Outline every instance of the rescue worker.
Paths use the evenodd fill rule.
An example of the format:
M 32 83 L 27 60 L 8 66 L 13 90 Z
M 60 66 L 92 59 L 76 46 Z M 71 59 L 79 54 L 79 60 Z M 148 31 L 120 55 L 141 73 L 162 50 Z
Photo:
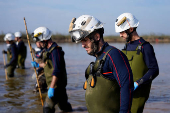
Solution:
M 95 57 L 96 57 L 96 61 L 90 63 L 85 72 L 86 81 L 84 84 L 84 89 L 86 89 L 85 97 L 86 103 L 87 108 L 89 113 L 129 113 L 130 111 L 132 98 L 133 86 L 133 78 L 130 66 L 128 62 L 127 58 L 121 51 L 116 48 L 111 46 L 106 42 L 105 43 L 103 38 L 104 30 L 103 23 L 96 18 L 92 16 L 88 15 L 83 15 L 78 18 L 73 18 L 70 24 L 69 30 L 70 36 L 71 34 L 72 41 L 77 43 L 80 42 L 82 43 L 82 47 L 87 51 L 87 54 L 91 55 Z
M 131 109 L 132 113 L 142 113 L 144 108 L 145 102 L 148 100 L 150 92 L 152 81 L 154 79 L 158 76 L 159 72 L 159 70 L 153 47 L 150 43 L 146 41 L 141 37 L 138 34 L 136 30 L 139 24 L 139 22 L 136 18 L 135 16 L 130 13 L 123 13 L 116 19 L 115 26 L 115 31 L 119 33 L 121 38 L 126 39 L 126 44 L 123 50 L 122 50 L 126 55 L 127 56 L 132 70 L 134 82 L 134 92 L 133 96 L 132 107 Z
M 25 69 L 25 61 L 27 54 L 27 49 L 24 42 L 23 42 L 22 38 L 22 34 L 19 32 L 15 32 L 14 36 L 15 34 L 15 40 L 18 42 L 16 42 L 18 50 L 18 60 L 17 64 L 18 62 L 17 66 L 18 68 Z
M 34 48 L 32 48 L 32 52 L 34 56 L 36 62 L 40 64 L 41 63 L 43 63 L 42 54 L 43 56 L 44 49 L 42 49 L 40 44 L 40 40 L 37 39 L 33 37 L 34 42 L 35 40 L 36 47 Z M 47 88 L 46 79 L 44 73 L 44 69 L 41 67 L 40 67 L 36 69 L 37 71 L 36 70 L 37 74 L 40 88 L 42 93 L 47 92 Z M 36 92 L 39 92 L 38 86 L 37 82 L 35 85 L 35 89 L 32 91 Z M 34 73 L 32 78 L 35 78 L 36 75 Z
M 40 43 L 41 47 L 46 49 L 46 50 L 43 54 L 43 58 L 44 62 L 39 64 L 35 62 L 31 62 L 34 67 L 44 67 L 44 71 L 48 88 L 48 92 L 43 108 L 43 112 L 46 113 L 54 113 L 55 111 L 55 106 L 57 103 L 59 107 L 62 111 L 67 112 L 72 111 L 72 109 L 71 105 L 68 101 L 67 92 L 66 94 L 67 76 L 64 57 L 64 52 L 61 47 L 58 46 L 57 43 L 53 42 L 51 38 L 52 33 L 51 32 L 48 28 L 44 27 L 40 27 L 34 30 L 34 38 L 36 38 L 40 40 L 41 41 Z
M 7 51 L 3 50 L 2 52 L 3 54 L 7 54 L 7 64 L 3 67 L 6 68 L 7 68 L 7 73 L 8 77 L 14 77 L 14 72 L 16 68 L 17 62 L 17 54 L 18 56 L 17 51 L 17 47 L 14 41 L 15 40 L 15 36 L 11 33 L 7 33 L 4 38 L 4 41 L 6 41 L 7 47 Z

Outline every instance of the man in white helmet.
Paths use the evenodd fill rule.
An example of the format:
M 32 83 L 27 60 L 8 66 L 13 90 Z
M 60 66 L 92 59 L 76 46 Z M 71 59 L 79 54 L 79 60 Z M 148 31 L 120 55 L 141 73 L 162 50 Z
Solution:
M 32 48 L 32 53 L 33 53 L 35 60 L 34 58 L 35 62 L 37 62 L 39 64 L 44 62 L 42 56 L 43 58 L 42 54 L 43 56 L 43 52 L 45 52 L 45 49 L 42 48 L 40 44 L 42 42 L 38 39 L 34 38 L 34 36 L 32 36 L 33 38 L 34 43 L 35 41 L 36 47 L 34 48 Z M 44 68 L 42 67 L 40 67 L 36 69 L 37 71 L 36 70 L 38 77 L 39 85 L 42 93 L 47 92 L 47 88 L 46 79 L 44 73 Z M 36 81 L 35 87 L 33 91 L 35 92 L 39 92 L 39 89 Z M 32 78 L 35 78 L 35 74 L 33 74 Z
M 18 55 L 18 68 L 25 69 L 25 61 L 27 54 L 27 49 L 24 42 L 23 42 L 22 38 L 22 34 L 19 32 L 15 32 L 14 36 L 15 34 L 15 40 L 17 41 Z
M 115 28 L 116 32 L 120 33 L 120 38 L 121 36 L 124 40 L 125 38 L 127 42 L 123 50 L 122 50 L 128 58 L 132 70 L 134 82 L 134 92 L 133 96 L 132 107 L 131 109 L 132 113 L 142 113 L 144 108 L 145 103 L 149 97 L 151 85 L 153 79 L 158 76 L 159 72 L 159 70 L 156 57 L 155 56 L 154 50 L 152 46 L 149 42 L 146 42 L 143 38 L 139 36 L 136 30 L 139 24 L 139 22 L 135 17 L 135 16 L 130 13 L 123 13 L 117 18 L 115 24 Z
M 11 33 L 7 33 L 4 38 L 4 42 L 5 40 L 7 44 L 7 51 L 3 50 L 2 52 L 3 54 L 7 54 L 7 64 L 3 67 L 6 68 L 7 68 L 7 73 L 8 77 L 14 77 L 14 72 L 16 68 L 17 62 L 17 55 L 18 55 L 17 51 L 17 47 L 14 41 L 15 40 L 15 36 Z
M 71 104 L 68 101 L 67 92 L 66 94 L 67 76 L 66 69 L 65 65 L 64 52 L 61 47 L 58 46 L 57 43 L 53 42 L 51 38 L 52 33 L 51 32 L 48 28 L 44 27 L 40 27 L 36 29 L 35 29 L 33 34 L 34 38 L 40 41 L 40 43 L 41 47 L 46 49 L 47 50 L 43 53 L 43 57 L 44 63 L 39 64 L 35 62 L 31 62 L 32 66 L 37 67 L 43 67 L 44 69 L 44 73 L 46 78 L 46 82 L 48 87 L 48 92 L 43 108 L 43 112 L 46 113 L 54 113 L 55 111 L 55 105 L 58 104 L 59 108 L 65 112 L 73 111 L 72 110 Z
M 73 18 L 70 24 L 69 31 L 70 34 L 73 41 L 77 43 L 80 42 L 82 43 L 82 47 L 87 51 L 87 54 L 91 55 L 95 57 L 96 57 L 96 61 L 90 63 L 85 72 L 86 81 L 84 84 L 84 89 L 86 89 L 85 99 L 88 112 L 93 113 L 126 113 L 130 112 L 132 98 L 133 84 L 133 78 L 132 74 L 131 69 L 126 56 L 120 51 L 116 48 L 111 46 L 106 42 L 104 42 L 103 36 L 104 32 L 103 23 L 101 22 L 96 18 L 92 16 L 88 15 L 83 15 L 78 18 Z

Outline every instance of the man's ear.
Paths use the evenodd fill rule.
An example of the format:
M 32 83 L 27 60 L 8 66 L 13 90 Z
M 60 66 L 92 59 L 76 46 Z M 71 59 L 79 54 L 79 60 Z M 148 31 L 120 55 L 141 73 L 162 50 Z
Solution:
M 131 33 L 134 29 L 135 28 L 130 28 L 129 30 Z
M 96 41 L 99 41 L 100 39 L 100 34 L 98 33 L 96 33 L 94 37 Z

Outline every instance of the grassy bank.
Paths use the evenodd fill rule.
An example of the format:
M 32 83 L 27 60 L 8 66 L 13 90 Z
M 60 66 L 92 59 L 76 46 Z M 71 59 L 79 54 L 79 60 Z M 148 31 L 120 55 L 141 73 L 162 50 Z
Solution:
M 155 35 L 142 35 L 144 36 L 140 36 L 142 37 L 147 41 L 153 43 L 170 43 L 170 36 L 166 35 L 159 35 L 161 36 Z M 69 35 L 66 35 L 56 34 L 52 36 L 52 39 L 57 42 L 61 42 L 65 43 L 64 42 L 66 43 L 71 42 L 71 39 Z M 104 40 L 108 42 L 120 42 L 124 43 L 125 41 L 121 38 L 118 36 L 104 36 Z M 0 42 L 4 42 L 4 38 L 5 34 L 0 34 Z M 22 37 L 25 43 L 26 42 L 27 42 L 26 34 L 23 34 Z M 29 34 L 30 41 L 33 42 L 31 35 Z

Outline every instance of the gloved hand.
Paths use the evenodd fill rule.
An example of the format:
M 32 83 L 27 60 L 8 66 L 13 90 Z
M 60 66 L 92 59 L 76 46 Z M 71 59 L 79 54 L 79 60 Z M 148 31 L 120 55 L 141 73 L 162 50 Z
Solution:
M 52 88 L 50 87 L 48 91 L 48 96 L 51 100 L 52 97 L 54 97 L 54 88 Z
M 34 67 L 38 68 L 39 66 L 39 64 L 37 62 L 33 61 L 31 63 L 32 67 Z
M 134 83 L 134 90 L 136 90 L 138 86 L 138 85 L 135 81 Z
M 5 65 L 4 68 L 6 68 L 10 65 Z
M 3 50 L 2 53 L 3 54 L 7 54 L 7 51 Z

